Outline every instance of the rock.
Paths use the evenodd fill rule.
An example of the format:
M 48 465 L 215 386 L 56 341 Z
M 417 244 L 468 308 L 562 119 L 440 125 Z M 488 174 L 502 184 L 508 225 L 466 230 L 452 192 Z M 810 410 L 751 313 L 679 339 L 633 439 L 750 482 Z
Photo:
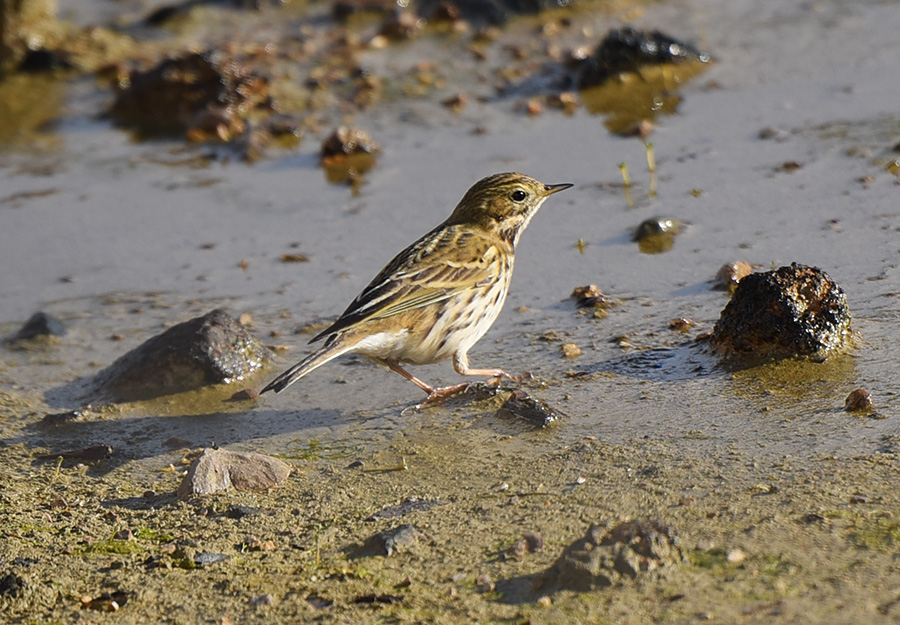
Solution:
M 346 21 L 353 16 L 361 14 L 376 14 L 386 16 L 393 14 L 397 9 L 398 5 L 396 0 L 335 0 L 332 5 L 332 16 L 337 20 L 342 21 Z
M 594 284 L 584 286 L 576 287 L 573 291 L 570 296 L 575 299 L 576 307 L 581 308 L 589 307 L 602 308 L 607 308 L 610 304 L 609 298 Z
M 10 572 L 0 576 L 0 596 L 10 596 L 12 597 L 19 596 L 22 592 L 25 586 L 25 582 L 21 577 L 14 573 Z
M 16 349 L 26 349 L 29 342 L 49 340 L 53 337 L 60 337 L 66 334 L 67 330 L 63 322 L 54 316 L 44 312 L 37 312 L 29 318 L 17 332 L 3 341 L 9 347 Z
M 473 23 L 499 25 L 517 15 L 533 14 L 544 10 L 569 6 L 575 0 L 420 0 L 417 4 L 419 15 L 432 18 L 436 15 L 451 13 Z
M 321 164 L 325 172 L 327 181 L 335 184 L 347 182 L 357 187 L 362 176 L 376 164 L 376 156 L 380 151 L 380 146 L 374 141 L 369 133 L 361 129 L 344 126 L 340 126 L 323 142 L 320 152 Z
M 357 154 L 377 154 L 380 150 L 378 144 L 374 141 L 369 133 L 362 129 L 345 126 L 338 126 L 322 144 L 320 153 L 323 163 L 327 158 L 346 156 Z
M 96 462 L 107 459 L 113 455 L 113 448 L 107 445 L 100 444 L 80 449 L 66 451 L 55 453 L 39 454 L 35 458 L 42 461 L 52 461 L 60 459 L 65 460 L 72 460 L 85 463 Z
M 516 388 L 509 396 L 497 412 L 497 416 L 506 416 L 522 420 L 536 429 L 543 429 L 563 418 L 563 414 L 544 403 L 530 396 L 524 391 Z
M 746 358 L 758 360 L 805 356 L 820 360 L 848 345 L 851 334 L 851 317 L 844 292 L 823 270 L 794 263 L 770 272 L 750 274 L 740 281 L 731 299 L 722 312 L 712 332 L 710 343 L 717 352 L 726 358 Z
M 422 533 L 411 524 L 403 524 L 398 526 L 378 533 L 369 538 L 355 553 L 356 557 L 383 555 L 390 557 L 396 550 L 407 551 L 412 547 L 423 537 Z
M 246 66 L 218 51 L 208 51 L 203 53 L 191 53 L 165 60 L 149 70 L 133 70 L 121 84 L 109 113 L 120 125 L 134 129 L 146 136 L 184 134 L 193 140 L 229 140 L 244 133 L 246 126 L 244 119 L 254 109 L 269 103 L 269 85 L 267 79 L 254 73 Z
M 129 401 L 153 398 L 186 391 L 213 384 L 227 383 L 242 380 L 272 358 L 272 353 L 233 318 L 220 308 L 206 314 L 174 326 L 147 341 L 118 359 L 95 378 L 98 390 L 108 393 L 120 400 Z
M 717 290 L 725 290 L 732 294 L 738 284 L 743 278 L 752 273 L 752 266 L 745 261 L 739 260 L 733 262 L 724 264 L 717 272 L 713 280 L 713 288 Z
M 382 24 L 378 34 L 389 40 L 396 41 L 410 40 L 418 36 L 424 30 L 424 20 L 413 13 L 408 11 L 402 11 L 388 17 Z
M 610 530 L 600 526 L 592 526 L 585 537 L 578 540 L 565 549 L 561 557 L 542 577 L 537 588 L 543 594 L 563 589 L 579 591 L 586 591 L 608 587 L 638 578 L 662 574 L 665 570 L 688 562 L 687 558 L 678 544 L 676 533 L 674 529 L 654 521 L 630 521 L 619 524 Z
M 639 31 L 629 26 L 609 31 L 603 40 L 591 55 L 583 64 L 578 80 L 579 88 L 583 89 L 599 85 L 611 76 L 624 72 L 636 72 L 641 66 L 694 61 L 708 63 L 711 59 L 710 55 L 690 45 L 658 31 Z
M 516 541 L 506 550 L 506 554 L 516 560 L 523 560 L 526 554 L 536 552 L 542 550 L 544 546 L 544 539 L 539 533 L 527 531 L 523 533 L 522 537 Z
M 863 388 L 858 388 L 853 391 L 846 397 L 845 401 L 844 410 L 850 412 L 854 412 L 871 411 L 874 407 L 874 403 L 869 391 Z
M 192 562 L 198 567 L 203 567 L 208 566 L 229 560 L 230 556 L 226 554 L 206 552 L 197 553 Z
M 265 491 L 275 487 L 284 482 L 292 471 L 291 466 L 276 458 L 253 452 L 234 452 L 222 449 L 207 449 L 193 461 L 177 491 L 177 496 L 182 499 L 194 495 L 205 495 L 228 490 L 233 487 L 237 490 Z
M 686 225 L 679 219 L 667 217 L 653 217 L 642 222 L 638 225 L 632 235 L 632 240 L 638 243 L 640 251 L 648 254 L 665 252 L 672 248 L 675 236 L 682 233 Z
M 35 46 L 46 40 L 48 35 L 59 26 L 56 19 L 57 7 L 57 0 L 0 0 L 0 79 L 18 69 Z

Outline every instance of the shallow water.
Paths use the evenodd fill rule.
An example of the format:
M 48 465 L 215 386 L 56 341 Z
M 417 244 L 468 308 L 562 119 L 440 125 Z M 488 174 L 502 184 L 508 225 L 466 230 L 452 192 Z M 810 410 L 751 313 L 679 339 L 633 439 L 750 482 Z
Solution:
M 513 288 L 504 315 L 472 354 L 473 365 L 513 367 L 559 382 L 565 370 L 612 371 L 616 376 L 550 387 L 541 395 L 574 416 L 564 433 L 576 437 L 586 432 L 623 441 L 645 434 L 676 439 L 699 428 L 715 441 L 757 449 L 747 417 L 771 408 L 767 385 L 716 372 L 700 348 L 677 346 L 690 339 L 667 330 L 668 319 L 684 315 L 698 321 L 691 334 L 711 327 L 726 299 L 707 284 L 721 264 L 741 257 L 764 268 L 799 262 L 823 268 L 846 290 L 862 341 L 851 360 L 819 390 L 803 391 L 790 406 L 794 429 L 807 422 L 817 433 L 769 441 L 777 452 L 861 452 L 894 428 L 893 419 L 861 423 L 838 412 L 824 428 L 813 415 L 841 406 L 844 393 L 866 385 L 886 415 L 891 413 L 897 358 L 889 339 L 897 311 L 897 177 L 883 170 L 900 133 L 895 104 L 899 86 L 890 78 L 898 44 L 891 39 L 897 18 L 890 4 L 823 3 L 805 9 L 785 3 L 766 14 L 749 5 L 691 2 L 652 7 L 636 25 L 671 24 L 669 31 L 701 41 L 718 62 L 685 89 L 678 115 L 660 118 L 653 140 L 659 176 L 657 196 L 649 197 L 644 146 L 639 141 L 610 136 L 599 118 L 579 109 L 571 118 L 550 110 L 534 119 L 512 112 L 509 100 L 470 105 L 458 118 L 428 102 L 397 103 L 357 117 L 386 148 L 358 195 L 326 182 L 316 162 L 317 141 L 308 137 L 296 151 L 276 153 L 253 165 L 200 158 L 202 151 L 163 141 L 137 144 L 87 111 L 98 99 L 86 84 L 76 85 L 54 131 L 62 147 L 29 153 L 16 146 L 0 155 L 4 220 L 0 251 L 6 271 L 0 278 L 0 319 L 11 323 L 46 308 L 95 333 L 124 332 L 126 341 L 90 346 L 94 359 L 103 362 L 150 335 L 159 325 L 186 319 L 188 301 L 199 312 L 224 302 L 233 312 L 252 312 L 261 336 L 332 318 L 394 252 L 442 219 L 472 181 L 490 172 L 515 169 L 549 182 L 575 182 L 575 188 L 551 200 L 534 221 L 520 244 Z M 266 414 L 304 416 L 296 407 L 311 404 L 343 414 L 415 401 L 418 391 L 399 378 L 367 365 L 335 365 L 317 372 L 284 394 L 262 400 L 252 425 L 265 431 Z M 667 254 L 642 255 L 628 235 L 637 222 L 660 213 L 690 224 Z M 172 308 L 155 314 L 129 315 L 84 301 L 114 290 L 125 293 L 162 292 Z M 594 282 L 609 296 L 623 301 L 604 321 L 580 317 L 566 300 L 573 287 Z M 610 340 L 627 332 L 636 348 L 676 348 L 625 372 L 611 365 L 628 355 Z M 573 362 L 559 357 L 559 343 L 534 340 L 548 330 L 580 345 L 585 353 Z M 456 376 L 447 365 L 424 368 L 417 373 L 434 382 L 454 382 Z M 627 205 L 617 166 L 624 161 L 630 168 L 635 206 Z M 712 374 L 691 380 L 690 358 L 700 358 Z M 423 41 L 405 45 L 390 63 L 414 58 Z M 304 353 L 303 336 L 278 339 L 297 346 L 285 359 Z M 281 263 L 278 257 L 295 250 L 311 262 Z M 770 126 L 785 131 L 776 139 L 760 140 L 759 131 Z M 601 32 L 607 23 L 587 15 L 584 27 Z M 810 364 L 804 374 L 814 387 L 821 368 Z M 378 66 L 388 53 L 375 51 L 362 61 Z M 801 166 L 788 173 L 780 165 L 794 162 Z

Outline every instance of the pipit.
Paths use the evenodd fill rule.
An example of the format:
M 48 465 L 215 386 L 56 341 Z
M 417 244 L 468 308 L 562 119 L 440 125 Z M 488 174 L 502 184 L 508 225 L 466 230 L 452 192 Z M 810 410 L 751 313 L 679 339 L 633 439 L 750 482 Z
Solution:
M 339 319 L 309 342 L 326 339 L 323 346 L 284 372 L 262 390 L 279 392 L 318 367 L 345 353 L 357 353 L 398 373 L 418 386 L 427 394 L 426 402 L 452 395 L 468 384 L 436 388 L 420 380 L 402 367 L 401 363 L 430 364 L 452 357 L 454 369 L 462 376 L 488 376 L 493 379 L 518 379 L 500 369 L 474 369 L 469 367 L 468 351 L 488 330 L 499 315 L 507 295 L 513 270 L 515 249 L 521 234 L 548 196 L 573 186 L 567 183 L 547 185 L 519 173 L 501 173 L 484 178 L 471 187 L 447 219 L 396 256 L 352 302 Z

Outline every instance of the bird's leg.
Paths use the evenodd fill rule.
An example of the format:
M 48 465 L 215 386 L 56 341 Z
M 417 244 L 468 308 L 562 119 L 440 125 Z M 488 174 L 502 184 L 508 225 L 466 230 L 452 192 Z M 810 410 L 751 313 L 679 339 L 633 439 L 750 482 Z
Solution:
M 488 384 L 497 386 L 503 378 L 513 381 L 521 381 L 524 376 L 510 374 L 501 369 L 473 369 L 468 367 L 468 357 L 466 353 L 462 352 L 457 352 L 453 358 L 453 364 L 455 371 L 461 375 L 468 376 L 489 376 Z
M 372 358 L 374 361 L 387 367 L 415 384 L 424 391 L 427 395 L 426 399 L 414 407 L 417 409 L 434 402 L 439 402 L 468 388 L 469 384 L 465 383 L 444 387 L 437 388 L 429 385 L 410 373 L 404 369 L 396 362 L 383 359 Z
M 378 358 L 370 357 L 370 359 L 377 363 L 387 367 L 415 384 L 427 394 L 432 394 L 436 389 L 405 370 L 396 362 Z

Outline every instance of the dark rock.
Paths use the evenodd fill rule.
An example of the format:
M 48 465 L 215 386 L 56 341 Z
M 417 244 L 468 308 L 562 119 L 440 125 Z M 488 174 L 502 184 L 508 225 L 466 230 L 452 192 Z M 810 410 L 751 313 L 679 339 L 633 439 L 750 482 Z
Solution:
M 629 26 L 610 31 L 588 59 L 584 63 L 578 79 L 578 87 L 583 89 L 601 84 L 609 77 L 620 73 L 637 71 L 641 66 L 648 65 L 694 61 L 708 63 L 711 59 L 710 55 L 692 46 L 658 31 L 639 31 Z
M 770 272 L 749 274 L 739 282 L 730 301 L 722 312 L 710 338 L 710 344 L 723 356 L 759 360 L 806 356 L 821 360 L 848 344 L 851 333 L 851 317 L 845 295 L 838 285 L 822 270 L 794 263 Z
M 57 3 L 52 0 L 0 0 L 0 79 L 20 68 L 23 61 L 28 55 L 34 42 L 44 41 L 48 33 L 59 27 L 56 18 Z
M 233 452 L 221 449 L 207 449 L 193 461 L 177 491 L 178 498 L 186 498 L 192 495 L 206 495 L 232 488 L 239 490 L 265 491 L 278 486 L 286 480 L 292 470 L 291 466 L 276 458 L 253 452 Z
M 540 401 L 530 396 L 524 391 L 518 389 L 513 391 L 497 412 L 498 416 L 507 416 L 522 420 L 530 425 L 535 429 L 542 429 L 563 418 L 563 414 Z
M 385 555 L 389 557 L 397 550 L 407 551 L 418 542 L 422 535 L 412 524 L 404 524 L 378 533 L 367 540 L 361 551 L 361 555 Z
M 464 20 L 478 24 L 486 24 L 499 25 L 518 15 L 534 14 L 544 10 L 569 6 L 575 0 L 423 0 L 419 0 L 417 4 L 418 13 L 427 18 L 450 10 L 459 15 Z
M 113 448 L 107 445 L 96 445 L 85 448 L 54 453 L 41 454 L 35 457 L 43 461 L 50 461 L 59 459 L 68 460 L 74 460 L 80 462 L 95 462 L 106 459 L 112 456 L 113 452 Z
M 14 573 L 8 573 L 0 576 L 0 596 L 18 596 L 23 590 L 25 586 L 25 582 L 21 577 Z
M 335 0 L 332 5 L 332 15 L 336 20 L 344 21 L 355 15 L 362 14 L 376 14 L 384 16 L 392 15 L 397 9 L 398 5 L 396 0 Z
M 230 505 L 224 514 L 227 518 L 240 519 L 248 516 L 252 516 L 260 513 L 260 509 L 252 506 L 242 505 Z
M 390 605 L 402 602 L 405 598 L 399 595 L 381 594 L 367 594 L 365 595 L 358 596 L 353 599 L 353 603 L 360 604 L 383 604 Z
M 376 156 L 381 149 L 369 133 L 361 129 L 344 126 L 340 126 L 323 142 L 320 153 L 322 166 L 324 170 L 328 181 L 335 184 L 347 182 L 354 186 L 358 186 L 361 181 L 361 176 L 371 169 L 376 163 Z
M 240 135 L 246 130 L 245 117 L 253 109 L 269 102 L 269 89 L 268 80 L 254 73 L 244 65 L 218 51 L 207 51 L 164 60 L 157 66 L 145 71 L 133 70 L 125 84 L 118 92 L 109 114 L 121 125 L 132 128 L 147 136 L 185 134 L 193 140 L 227 140 Z
M 65 57 L 62 53 L 51 50 L 41 48 L 34 50 L 29 50 L 21 62 L 18 68 L 19 72 L 38 73 L 65 70 L 72 69 L 72 65 Z
M 424 20 L 423 20 L 411 12 L 404 11 L 392 15 L 383 22 L 379 30 L 380 35 L 390 40 L 397 41 L 409 40 L 414 38 L 420 34 L 424 27 Z
M 369 133 L 362 129 L 340 126 L 322 143 L 320 155 L 323 161 L 331 157 L 349 156 L 355 154 L 376 154 L 380 149 Z
M 579 591 L 586 591 L 608 587 L 637 578 L 661 574 L 668 569 L 689 562 L 679 545 L 675 529 L 653 521 L 629 521 L 620 524 L 610 530 L 599 526 L 592 526 L 586 536 L 567 547 L 560 558 L 542 577 L 538 585 L 538 590 L 543 593 L 564 589 Z
M 638 243 L 639 250 L 644 253 L 660 253 L 670 250 L 674 243 L 675 236 L 682 233 L 685 228 L 685 223 L 677 218 L 663 217 L 653 217 L 642 222 L 636 227 L 632 235 L 632 240 Z
M 54 316 L 44 312 L 37 312 L 31 316 L 17 332 L 4 341 L 11 344 L 38 339 L 42 339 L 53 336 L 58 337 L 64 336 L 67 332 L 65 325 L 59 319 Z
M 116 612 L 129 601 L 131 593 L 119 590 L 108 593 L 103 593 L 95 597 L 88 595 L 83 595 L 81 598 L 82 608 L 106 612 Z
M 576 287 L 569 296 L 575 298 L 575 303 L 577 308 L 598 307 L 607 307 L 609 304 L 609 300 L 601 290 L 594 284 L 584 286 Z
M 186 391 L 213 384 L 229 383 L 243 379 L 272 358 L 272 353 L 222 309 L 217 310 L 172 327 L 122 356 L 97 376 L 96 381 L 99 390 L 125 401 L 147 399 Z

